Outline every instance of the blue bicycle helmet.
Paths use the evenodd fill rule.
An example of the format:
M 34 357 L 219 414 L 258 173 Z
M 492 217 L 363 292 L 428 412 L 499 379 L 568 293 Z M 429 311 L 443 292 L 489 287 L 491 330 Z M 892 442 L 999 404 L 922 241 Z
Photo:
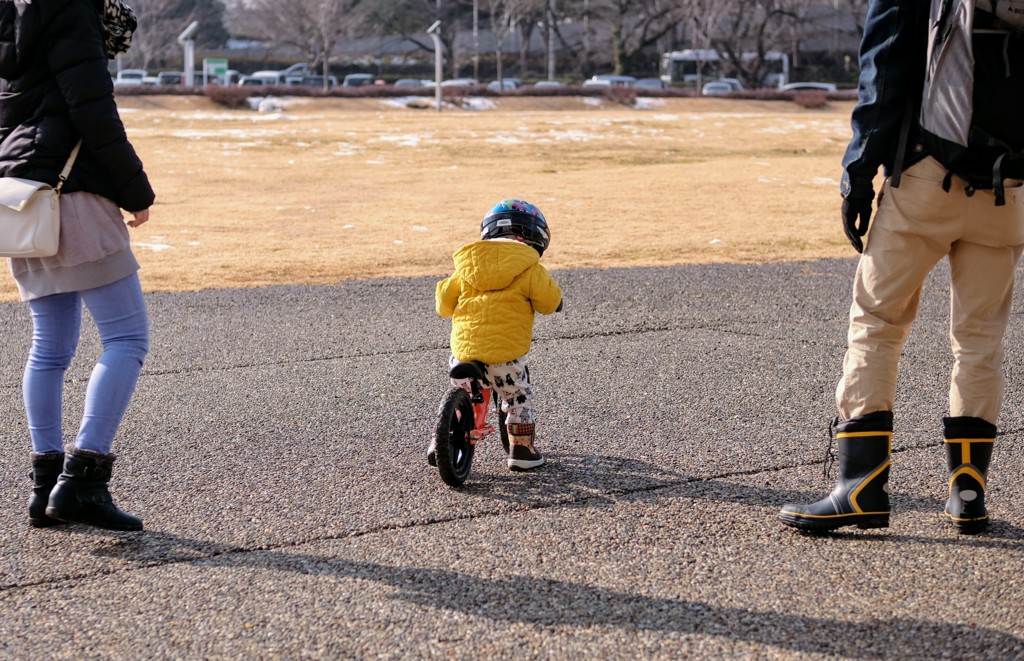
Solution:
M 544 215 L 534 204 L 518 199 L 506 199 L 493 206 L 487 213 L 481 223 L 481 239 L 491 239 L 507 236 L 516 236 L 537 250 L 542 256 L 550 242 L 550 234 Z

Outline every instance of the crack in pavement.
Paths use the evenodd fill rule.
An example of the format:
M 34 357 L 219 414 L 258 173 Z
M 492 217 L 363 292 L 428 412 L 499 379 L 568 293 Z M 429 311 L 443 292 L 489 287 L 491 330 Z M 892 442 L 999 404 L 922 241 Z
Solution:
M 260 368 L 319 363 L 343 360 L 397 356 L 434 351 L 446 351 L 450 348 L 447 342 L 430 345 L 423 345 L 407 349 L 395 349 L 377 352 L 340 354 L 245 363 L 238 363 L 208 367 L 204 366 L 168 369 L 148 370 L 144 368 L 139 379 L 160 376 L 227 372 Z M 674 326 L 662 326 L 561 335 L 538 336 L 533 339 L 534 344 L 549 342 L 570 340 L 593 339 L 697 330 L 716 331 L 741 337 L 754 337 L 776 341 L 817 346 L 825 344 L 834 345 L 834 343 L 823 343 L 789 337 L 732 329 L 727 326 L 735 322 L 722 322 L 715 324 L 697 324 Z M 20 382 L 0 384 L 0 390 L 19 389 L 23 386 Z M 86 383 L 89 377 L 78 377 L 67 381 L 71 383 Z
M 577 505 L 601 499 L 616 502 L 616 498 L 653 493 L 691 484 L 707 483 L 731 478 L 776 473 L 821 464 L 825 461 L 805 461 L 765 467 L 731 471 L 703 477 L 683 477 L 631 488 L 615 489 L 560 499 L 548 503 L 528 504 L 514 511 L 477 511 L 411 521 L 344 533 L 304 537 L 274 544 L 251 546 L 231 546 L 217 547 L 215 543 L 187 540 L 200 555 L 137 562 L 131 566 L 113 567 L 87 572 L 79 572 L 30 581 L 0 585 L 0 594 L 79 580 L 86 580 L 148 569 L 203 562 L 224 556 L 285 550 L 316 543 L 360 538 L 374 535 L 463 521 L 484 520 L 503 516 L 516 515 Z M 147 535 L 158 538 L 163 534 L 159 531 L 145 531 L 138 533 L 119 533 L 119 539 L 144 539 Z M 893 454 L 931 447 L 936 443 L 927 443 L 893 450 Z M 184 540 L 173 538 L 179 543 Z

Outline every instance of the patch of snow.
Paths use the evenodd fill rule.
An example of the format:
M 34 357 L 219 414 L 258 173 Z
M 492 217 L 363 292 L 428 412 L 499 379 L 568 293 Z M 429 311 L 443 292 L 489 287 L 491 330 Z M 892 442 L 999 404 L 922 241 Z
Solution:
M 171 245 L 159 243 L 151 243 L 137 242 L 133 244 L 140 248 L 146 248 L 154 252 L 159 252 L 173 248 Z
M 477 111 L 494 109 L 496 105 L 492 99 L 481 97 L 466 97 L 462 103 L 462 107 L 469 110 L 473 110 Z
M 665 102 L 664 99 L 647 97 L 638 97 L 634 104 L 634 109 L 641 110 L 648 110 L 664 106 Z

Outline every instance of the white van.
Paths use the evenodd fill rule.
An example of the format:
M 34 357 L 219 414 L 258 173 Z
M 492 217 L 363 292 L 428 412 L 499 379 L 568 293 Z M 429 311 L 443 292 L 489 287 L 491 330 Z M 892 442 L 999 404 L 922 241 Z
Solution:
M 282 80 L 278 71 L 258 71 L 252 74 L 243 76 L 239 79 L 238 84 L 244 86 L 272 86 L 282 84 Z
M 632 76 L 604 74 L 598 74 L 583 82 L 583 87 L 597 86 L 610 87 L 632 87 L 636 82 L 636 78 Z

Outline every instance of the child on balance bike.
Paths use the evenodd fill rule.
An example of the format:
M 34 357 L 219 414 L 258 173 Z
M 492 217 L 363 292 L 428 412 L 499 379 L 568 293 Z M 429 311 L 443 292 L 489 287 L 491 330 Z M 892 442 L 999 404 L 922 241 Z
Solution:
M 508 468 L 514 471 L 530 470 L 544 464 L 545 460 L 535 446 L 535 414 L 526 356 L 531 344 L 534 313 L 551 314 L 562 308 L 561 290 L 548 271 L 539 261 L 550 241 L 549 230 L 544 216 L 535 205 L 516 199 L 507 199 L 493 206 L 481 222 L 481 240 L 462 246 L 454 255 L 455 272 L 436 286 L 436 310 L 439 315 L 452 318 L 450 366 L 475 361 L 483 363 L 484 385 L 492 388 L 505 414 L 509 441 Z M 432 438 L 427 452 L 428 464 L 436 466 L 435 449 L 437 440 Z M 465 387 L 461 380 L 452 378 L 453 385 Z

